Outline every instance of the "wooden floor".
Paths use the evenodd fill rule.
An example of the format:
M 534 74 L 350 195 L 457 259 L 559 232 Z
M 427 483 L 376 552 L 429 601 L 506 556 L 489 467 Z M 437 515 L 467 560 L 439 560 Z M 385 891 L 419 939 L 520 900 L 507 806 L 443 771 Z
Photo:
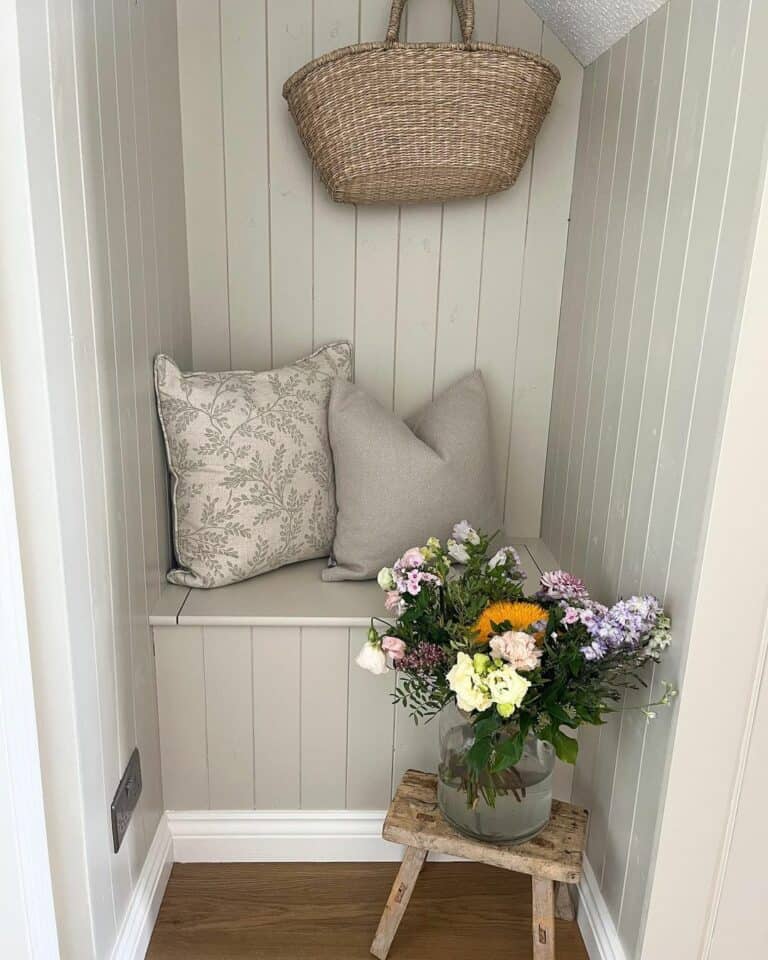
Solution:
M 398 865 L 394 863 L 274 863 L 266 864 L 175 864 L 147 957 L 152 960 L 365 960 Z M 473 957 L 489 960 L 530 960 L 532 954 L 530 878 L 474 863 L 426 863 L 390 954 L 391 960 L 462 960 Z M 557 923 L 557 960 L 588 960 L 576 923 Z

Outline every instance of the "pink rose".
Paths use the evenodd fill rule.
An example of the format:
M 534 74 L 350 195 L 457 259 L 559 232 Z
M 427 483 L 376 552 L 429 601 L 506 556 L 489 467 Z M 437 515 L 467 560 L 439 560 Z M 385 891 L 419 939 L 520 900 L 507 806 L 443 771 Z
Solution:
M 418 568 L 422 566 L 424 562 L 424 556 L 421 549 L 417 548 L 411 548 L 405 553 L 401 559 L 401 563 L 404 567 L 411 568 Z
M 399 591 L 395 590 L 387 591 L 385 598 L 385 607 L 388 612 L 393 613 L 398 617 L 403 611 L 405 606 L 401 598 Z
M 535 638 L 528 633 L 510 631 L 498 636 L 493 637 L 490 642 L 491 653 L 497 659 L 506 660 L 516 671 L 530 671 L 537 667 L 541 658 L 541 651 L 537 648 Z
M 389 654 L 393 661 L 398 661 L 404 657 L 406 650 L 405 642 L 401 639 L 390 636 L 383 636 L 381 645 L 384 651 Z

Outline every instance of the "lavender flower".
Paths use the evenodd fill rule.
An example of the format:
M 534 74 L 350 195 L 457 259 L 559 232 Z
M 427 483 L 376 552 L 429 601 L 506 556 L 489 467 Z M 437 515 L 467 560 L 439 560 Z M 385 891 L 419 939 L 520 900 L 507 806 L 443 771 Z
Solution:
M 582 601 L 588 600 L 589 596 L 584 583 L 581 579 L 565 571 L 557 570 L 542 574 L 541 580 L 541 589 L 538 594 L 542 599 L 551 600 Z

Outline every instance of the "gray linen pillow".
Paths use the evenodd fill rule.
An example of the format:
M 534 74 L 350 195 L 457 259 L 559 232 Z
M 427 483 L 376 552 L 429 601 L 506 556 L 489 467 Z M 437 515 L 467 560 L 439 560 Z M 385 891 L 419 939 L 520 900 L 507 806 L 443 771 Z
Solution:
M 447 539 L 456 521 L 465 519 L 475 526 L 494 533 L 498 523 L 487 397 L 481 374 L 475 373 L 455 384 L 405 423 L 380 405 L 360 388 L 342 381 L 334 382 L 329 409 L 329 433 L 336 473 L 337 520 L 332 566 L 322 572 L 324 581 L 370 579 L 410 547 L 423 545 L 430 536 Z
M 321 348 L 310 356 L 282 369 L 264 372 L 183 373 L 170 358 L 160 355 L 155 359 L 155 384 L 171 479 L 174 547 L 178 568 L 169 571 L 168 580 L 185 586 L 211 588 L 247 579 L 286 564 L 329 555 L 335 524 L 333 467 L 327 432 L 327 408 L 333 381 L 351 376 L 351 344 L 341 341 Z

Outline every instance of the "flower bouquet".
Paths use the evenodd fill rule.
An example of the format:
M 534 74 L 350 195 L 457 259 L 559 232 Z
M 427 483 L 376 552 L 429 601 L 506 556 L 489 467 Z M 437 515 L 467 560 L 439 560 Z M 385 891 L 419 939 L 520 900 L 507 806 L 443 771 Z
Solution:
M 560 570 L 543 574 L 537 593 L 526 597 L 523 587 L 525 578 L 516 549 L 506 546 L 490 556 L 491 538 L 462 521 L 445 545 L 432 537 L 424 547 L 410 549 L 390 568 L 384 568 L 378 576 L 393 622 L 374 620 L 357 665 L 380 675 L 393 668 L 399 672 L 395 697 L 418 721 L 440 715 L 441 756 L 437 797 L 444 814 L 459 829 L 475 837 L 517 843 L 540 831 L 550 817 L 552 772 L 555 758 L 575 764 L 579 743 L 568 733 L 583 724 L 602 724 L 605 714 L 618 709 L 625 690 L 646 686 L 642 674 L 647 661 L 658 661 L 670 641 L 670 622 L 655 597 L 632 597 L 609 608 L 591 599 L 582 580 Z M 666 683 L 663 698 L 644 709 L 650 718 L 654 706 L 669 703 L 676 691 Z

